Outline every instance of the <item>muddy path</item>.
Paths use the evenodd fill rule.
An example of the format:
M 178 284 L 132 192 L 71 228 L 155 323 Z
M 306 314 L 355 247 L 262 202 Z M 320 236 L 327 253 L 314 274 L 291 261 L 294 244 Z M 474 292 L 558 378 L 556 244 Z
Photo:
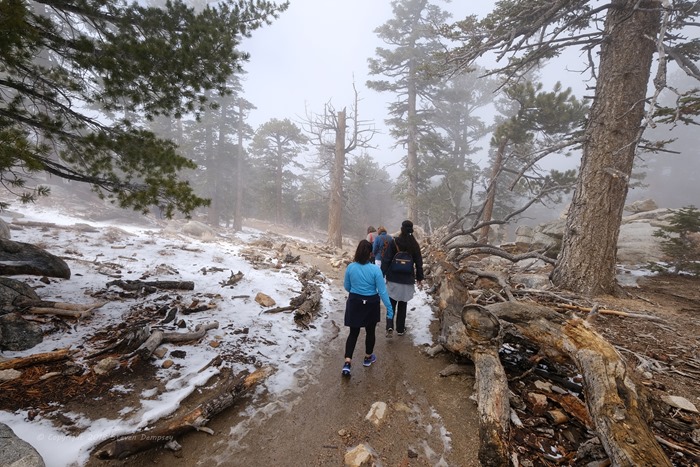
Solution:
M 477 466 L 478 426 L 475 402 L 469 398 L 473 391 L 474 373 L 458 376 L 441 377 L 438 372 L 454 360 L 445 353 L 432 358 L 425 354 L 425 347 L 414 345 L 409 330 L 406 335 L 387 339 L 378 327 L 376 348 L 377 362 L 367 369 L 361 365 L 364 348 L 364 332 L 356 348 L 352 376 L 348 378 L 340 376 L 347 329 L 342 326 L 345 293 L 342 289 L 341 271 L 331 269 L 324 260 L 301 253 L 303 261 L 319 266 L 331 282 L 334 305 L 326 317 L 314 324 L 324 327 L 324 338 L 312 351 L 308 364 L 296 371 L 295 386 L 272 398 L 263 393 L 249 395 L 208 423 L 215 435 L 199 432 L 190 433 L 179 440 L 182 449 L 175 452 L 158 448 L 121 461 L 98 462 L 91 465 L 152 465 L 173 467 L 201 465 L 242 466 L 343 466 L 345 452 L 363 442 L 376 454 L 377 466 Z M 388 408 L 386 416 L 377 427 L 364 418 L 374 402 L 385 402 Z

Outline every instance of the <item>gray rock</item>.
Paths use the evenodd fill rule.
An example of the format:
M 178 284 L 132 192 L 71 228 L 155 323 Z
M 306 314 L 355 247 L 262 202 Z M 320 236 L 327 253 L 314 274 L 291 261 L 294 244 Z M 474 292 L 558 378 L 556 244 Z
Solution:
M 13 275 L 34 275 L 70 279 L 71 272 L 67 263 L 60 258 L 36 246 L 29 244 L 0 238 L 0 275 L 4 276 Z
M 185 234 L 196 237 L 203 237 L 207 236 L 211 238 L 211 237 L 215 237 L 215 233 L 213 229 L 206 225 L 200 222 L 196 221 L 190 221 L 182 226 L 182 232 Z
M 0 316 L 0 350 L 18 351 L 29 349 L 42 342 L 43 338 L 43 332 L 38 324 L 26 320 L 16 313 L 10 313 Z
M 45 467 L 43 459 L 32 445 L 16 436 L 12 429 L 7 425 L 0 423 L 0 461 L 4 467 Z
M 8 225 L 4 220 L 0 219 L 0 238 L 9 240 L 11 238 L 11 234 L 10 229 Z
M 664 256 L 660 246 L 660 239 L 652 235 L 658 228 L 646 222 L 635 222 L 621 225 L 617 247 L 617 262 L 624 265 L 641 265 L 651 262 L 657 262 L 662 260 Z
M 658 209 L 657 203 L 652 199 L 647 199 L 643 200 L 639 200 L 625 206 L 624 210 L 637 213 L 642 212 L 650 211 Z

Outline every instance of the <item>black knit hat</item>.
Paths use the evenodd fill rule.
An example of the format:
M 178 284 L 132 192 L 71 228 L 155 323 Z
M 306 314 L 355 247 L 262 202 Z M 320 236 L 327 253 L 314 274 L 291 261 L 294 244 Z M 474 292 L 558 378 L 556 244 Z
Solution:
M 401 227 L 401 231 L 403 234 L 410 235 L 413 233 L 413 224 L 410 220 L 406 220 L 402 222 Z

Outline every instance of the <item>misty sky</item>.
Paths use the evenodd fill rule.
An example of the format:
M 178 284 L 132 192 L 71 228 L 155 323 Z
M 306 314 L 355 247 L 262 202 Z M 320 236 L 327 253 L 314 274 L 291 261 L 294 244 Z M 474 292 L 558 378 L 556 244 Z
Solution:
M 251 114 L 250 124 L 255 127 L 272 118 L 288 118 L 297 122 L 303 120 L 307 112 L 321 114 L 325 103 L 330 101 L 337 110 L 353 105 L 353 79 L 359 92 L 360 120 L 373 121 L 380 133 L 371 142 L 379 148 L 368 153 L 382 165 L 389 165 L 399 160 L 404 152 L 399 149 L 391 151 L 392 140 L 387 136 L 384 121 L 386 117 L 386 102 L 393 98 L 386 93 L 381 94 L 366 88 L 365 83 L 369 77 L 367 58 L 374 56 L 376 47 L 387 47 L 373 31 L 392 17 L 391 1 L 387 0 L 292 0 L 289 9 L 271 25 L 253 32 L 253 37 L 243 42 L 242 49 L 251 54 L 251 61 L 243 66 L 248 72 L 244 79 L 245 96 L 259 108 Z M 471 14 L 482 16 L 489 12 L 495 1 L 470 1 L 447 4 L 436 3 L 453 14 L 455 19 Z M 398 165 L 385 167 L 393 178 L 402 170 Z

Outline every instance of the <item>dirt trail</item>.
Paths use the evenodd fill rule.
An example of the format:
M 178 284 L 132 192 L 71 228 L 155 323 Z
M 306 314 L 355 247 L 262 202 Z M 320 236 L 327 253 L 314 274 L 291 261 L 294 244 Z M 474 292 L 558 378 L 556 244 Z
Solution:
M 297 370 L 297 386 L 271 400 L 264 395 L 248 397 L 215 418 L 208 425 L 216 434 L 193 433 L 181 438 L 182 450 L 177 452 L 158 449 L 132 457 L 124 463 L 110 461 L 109 465 L 161 465 L 171 467 L 201 465 L 244 466 L 342 466 L 346 450 L 363 442 L 377 454 L 378 466 L 477 466 L 478 428 L 475 403 L 470 398 L 474 382 L 473 375 L 440 377 L 438 372 L 453 361 L 445 354 L 432 358 L 426 356 L 422 348 L 413 345 L 410 334 L 386 339 L 378 324 L 377 362 L 367 369 L 361 365 L 364 350 L 364 331 L 356 348 L 352 375 L 349 379 L 341 376 L 343 352 L 347 331 L 342 325 L 344 300 L 340 272 L 331 270 L 322 259 L 305 256 L 302 260 L 320 267 L 330 280 L 337 305 L 326 319 L 315 324 L 323 326 L 327 337 L 314 351 L 315 355 L 308 367 Z M 385 420 L 377 427 L 364 419 L 372 404 L 380 400 L 389 406 Z

